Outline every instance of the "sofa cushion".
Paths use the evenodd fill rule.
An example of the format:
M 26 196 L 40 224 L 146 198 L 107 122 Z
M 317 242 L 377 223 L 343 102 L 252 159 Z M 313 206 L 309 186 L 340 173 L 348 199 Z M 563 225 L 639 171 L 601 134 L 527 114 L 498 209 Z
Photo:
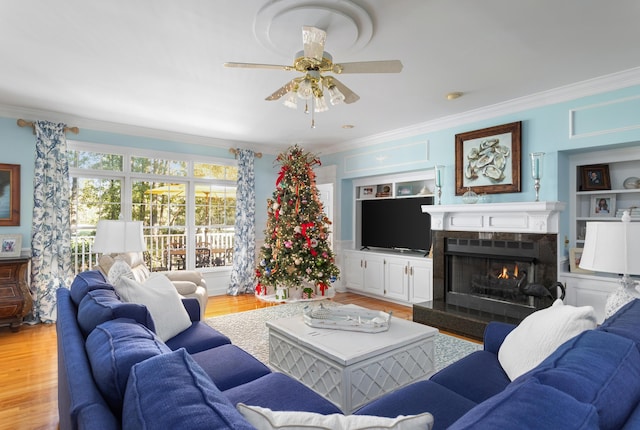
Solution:
M 281 373 L 270 373 L 255 380 L 224 391 L 225 396 L 235 405 L 241 403 L 264 407 L 273 410 L 285 410 L 315 412 L 325 414 L 342 413 L 335 405 L 298 381 Z
M 129 378 L 124 401 L 123 418 L 123 430 L 134 429 L 188 429 L 192 430 L 207 429 L 255 429 L 242 416 L 183 348 L 174 352 L 151 358 L 133 366 Z
M 183 305 L 180 297 L 170 281 L 163 275 L 155 274 L 142 284 L 132 279 L 121 277 L 119 281 L 115 286 L 116 290 L 122 299 L 128 302 L 144 304 L 148 309 L 155 323 L 156 332 L 161 340 L 165 341 L 177 335 L 191 326 L 191 320 Z
M 80 304 L 87 292 L 98 289 L 107 289 L 112 290 L 115 288 L 110 284 L 108 282 L 101 271 L 97 270 L 91 270 L 78 273 L 72 283 L 70 289 L 71 297 L 76 306 Z
M 399 416 L 394 418 L 360 415 L 346 416 L 342 414 L 334 414 L 326 415 L 309 412 L 283 411 L 273 411 L 269 409 L 256 406 L 249 406 L 239 403 L 237 408 L 247 421 L 259 430 L 300 429 L 317 430 L 368 430 L 377 429 L 382 430 L 386 429 L 405 430 L 423 429 L 430 430 L 433 424 L 433 417 L 428 413 L 411 416 Z
M 197 353 L 203 351 L 223 345 L 232 343 L 228 337 L 204 323 L 196 321 L 192 323 L 190 327 L 165 342 L 166 345 L 172 350 L 184 348 L 191 354 Z M 190 301 L 197 303 L 197 299 L 184 299 Z
M 572 396 L 579 401 L 593 404 L 600 416 L 600 429 L 619 429 L 640 401 L 640 353 L 633 341 L 613 334 L 597 331 L 588 331 L 567 342 L 546 360 L 533 370 L 523 377 L 523 379 L 535 378 L 542 384 L 551 386 Z
M 150 314 L 145 306 L 139 304 L 122 302 L 119 298 L 114 290 L 104 289 L 88 291 L 82 300 L 78 309 L 77 320 L 85 338 L 97 325 L 110 320 L 120 318 L 130 318 L 154 331 L 154 324 Z
M 133 365 L 150 357 L 172 351 L 160 341 L 156 335 L 147 328 L 129 319 L 121 319 L 110 320 L 99 325 L 89 334 L 85 345 L 95 381 L 108 404 L 115 414 L 120 414 L 126 385 L 130 370 Z
M 414 415 L 429 412 L 434 416 L 434 430 L 445 430 L 455 421 L 474 407 L 476 403 L 430 380 L 414 382 L 407 386 L 387 394 L 371 402 L 354 412 L 355 415 L 371 415 L 387 417 L 395 417 L 399 415 Z
M 429 379 L 477 403 L 481 402 L 504 390 L 511 381 L 504 371 L 497 359 L 497 355 L 493 353 L 485 351 L 477 351 L 448 366 L 437 373 Z M 481 372 L 477 371 L 482 368 Z
M 638 345 L 640 345 L 640 331 L 638 327 L 640 319 L 640 299 L 635 299 L 625 305 L 610 317 L 605 320 L 601 326 L 599 326 L 597 330 L 604 331 L 628 338 L 632 340 Z
M 448 430 L 477 429 L 507 429 L 530 430 L 551 429 L 574 430 L 593 430 L 598 429 L 598 415 L 594 406 L 587 403 L 582 403 L 571 396 L 552 387 L 544 385 L 533 379 L 527 379 L 524 383 L 511 385 L 501 393 L 476 406 L 452 425 Z
M 592 306 L 577 307 L 564 305 L 559 298 L 548 308 L 537 311 L 527 317 L 512 331 L 507 335 L 498 352 L 498 358 L 501 365 L 511 380 L 515 380 L 519 376 L 535 367 L 566 341 L 582 332 L 596 327 L 596 316 Z
M 227 344 L 196 353 L 192 355 L 193 359 L 198 363 L 219 389 L 223 391 L 251 381 L 270 373 L 270 369 L 254 357 L 242 349 L 235 345 Z

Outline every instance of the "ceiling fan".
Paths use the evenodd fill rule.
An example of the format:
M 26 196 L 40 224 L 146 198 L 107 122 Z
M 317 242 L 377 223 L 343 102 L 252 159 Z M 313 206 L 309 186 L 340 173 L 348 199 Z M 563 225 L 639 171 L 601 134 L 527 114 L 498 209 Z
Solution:
M 318 28 L 310 26 L 303 26 L 302 33 L 304 50 L 297 53 L 293 65 L 289 66 L 280 65 L 229 62 L 223 65 L 227 67 L 276 69 L 303 73 L 303 75 L 292 79 L 265 99 L 269 101 L 277 100 L 285 96 L 284 102 L 285 106 L 295 109 L 299 99 L 305 100 L 305 112 L 308 114 L 310 101 L 312 112 L 322 112 L 329 109 L 325 97 L 325 90 L 328 95 L 329 102 L 333 105 L 344 103 L 348 104 L 356 102 L 360 97 L 333 76 L 327 76 L 326 73 L 340 74 L 355 73 L 399 73 L 402 69 L 402 63 L 398 60 L 357 62 L 336 64 L 329 53 L 324 51 L 326 32 Z M 314 123 L 312 119 L 312 128 Z

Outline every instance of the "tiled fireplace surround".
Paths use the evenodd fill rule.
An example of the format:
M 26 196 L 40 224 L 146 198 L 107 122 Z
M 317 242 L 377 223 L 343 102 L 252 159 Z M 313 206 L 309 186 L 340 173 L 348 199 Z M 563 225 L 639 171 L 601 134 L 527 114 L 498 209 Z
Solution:
M 433 233 L 433 301 L 413 304 L 413 320 L 451 332 L 481 340 L 486 324 L 493 320 L 516 323 L 522 319 L 523 315 L 514 316 L 513 312 L 491 309 L 491 311 L 472 309 L 447 302 L 446 286 L 447 276 L 445 253 L 446 243 L 451 240 L 489 243 L 493 242 L 502 243 L 529 242 L 538 250 L 535 260 L 536 283 L 541 283 L 548 287 L 554 284 L 557 279 L 559 213 L 565 208 L 562 202 L 525 202 L 521 203 L 500 203 L 488 204 L 423 206 L 423 211 L 430 213 Z M 524 309 L 524 315 L 549 305 L 550 299 L 531 298 L 530 310 Z

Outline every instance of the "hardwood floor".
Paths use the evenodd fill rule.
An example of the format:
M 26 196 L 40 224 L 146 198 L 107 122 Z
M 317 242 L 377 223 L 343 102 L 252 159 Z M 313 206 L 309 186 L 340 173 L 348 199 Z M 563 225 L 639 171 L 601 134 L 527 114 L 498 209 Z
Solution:
M 56 429 L 58 425 L 57 400 L 57 358 L 55 325 L 40 324 L 33 326 L 23 325 L 17 333 L 11 332 L 8 327 L 0 327 L 0 430 L 32 430 Z M 209 298 L 206 314 L 206 318 L 232 313 L 251 310 L 274 305 L 258 301 L 251 295 L 217 296 Z M 395 317 L 412 320 L 412 308 L 350 293 L 337 293 L 333 301 L 345 304 L 353 303 L 374 310 L 392 311 Z

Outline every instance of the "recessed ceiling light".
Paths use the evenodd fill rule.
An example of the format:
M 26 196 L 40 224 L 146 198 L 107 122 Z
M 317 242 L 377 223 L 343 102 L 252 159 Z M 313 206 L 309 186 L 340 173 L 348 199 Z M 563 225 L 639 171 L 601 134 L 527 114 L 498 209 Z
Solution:
M 465 93 L 461 92 L 451 92 L 446 95 L 447 100 L 454 100 L 461 97 Z
M 351 129 L 355 127 L 355 126 L 350 124 L 349 124 L 342 125 L 342 128 L 345 129 Z

